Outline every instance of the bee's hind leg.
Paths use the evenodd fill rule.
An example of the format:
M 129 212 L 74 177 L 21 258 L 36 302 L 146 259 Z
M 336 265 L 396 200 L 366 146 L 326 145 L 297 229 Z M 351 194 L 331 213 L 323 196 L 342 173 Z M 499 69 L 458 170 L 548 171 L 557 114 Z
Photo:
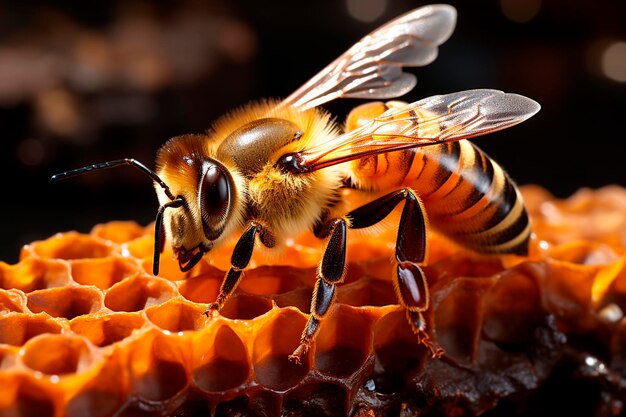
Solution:
M 345 275 L 346 239 L 347 222 L 345 218 L 331 220 L 323 224 L 320 230 L 316 231 L 316 235 L 321 238 L 329 237 L 323 258 L 317 269 L 317 280 L 313 292 L 310 315 L 300 340 L 300 344 L 288 358 L 295 363 L 300 363 L 301 358 L 309 349 L 311 344 L 319 330 L 320 322 L 327 313 L 335 297 L 336 284 L 341 283 Z
M 271 233 L 258 222 L 251 222 L 236 244 L 231 257 L 231 266 L 224 279 L 221 285 L 219 293 L 215 302 L 208 305 L 205 314 L 210 317 L 217 313 L 223 306 L 227 300 L 234 291 L 241 280 L 243 274 L 243 270 L 247 267 L 250 261 L 254 247 L 256 235 L 259 234 L 262 243 L 268 247 L 274 246 L 274 239 Z
M 426 252 L 426 224 L 423 207 L 417 195 L 409 188 L 402 188 L 379 198 L 354 210 L 347 215 L 351 220 L 351 228 L 357 229 L 369 227 L 383 220 L 400 202 L 405 201 L 399 224 L 395 250 L 396 268 L 394 275 L 394 286 L 397 297 L 401 305 L 405 307 L 408 321 L 412 329 L 418 337 L 420 342 L 429 348 L 433 356 L 442 356 L 443 350 L 430 340 L 426 331 L 426 323 L 422 313 L 429 309 L 429 292 L 424 273 L 419 264 L 425 260 Z

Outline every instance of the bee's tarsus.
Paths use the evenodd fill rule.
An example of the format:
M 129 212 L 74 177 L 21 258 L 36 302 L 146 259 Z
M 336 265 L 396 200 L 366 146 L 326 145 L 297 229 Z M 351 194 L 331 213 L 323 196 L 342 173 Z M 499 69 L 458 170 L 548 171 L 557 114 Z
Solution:
M 307 353 L 310 347 L 310 343 L 312 343 L 308 340 L 301 340 L 300 344 L 298 346 L 291 355 L 288 356 L 288 360 L 295 364 L 300 365 L 302 357 Z
M 431 340 L 427 332 L 425 331 L 426 327 L 426 323 L 424 317 L 420 311 L 415 311 L 407 310 L 407 318 L 409 322 L 411 328 L 418 338 L 418 343 L 423 345 L 429 349 L 432 358 L 441 358 L 446 352 L 436 343 Z
M 208 305 L 206 311 L 205 309 L 204 313 L 207 317 L 211 319 L 216 317 L 219 312 L 221 308 L 221 306 L 216 302 L 217 303 L 212 303 Z

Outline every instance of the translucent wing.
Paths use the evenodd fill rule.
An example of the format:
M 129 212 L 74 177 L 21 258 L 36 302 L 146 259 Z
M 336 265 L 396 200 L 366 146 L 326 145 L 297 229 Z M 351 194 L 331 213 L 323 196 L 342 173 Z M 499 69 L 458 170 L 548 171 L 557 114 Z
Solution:
M 535 101 L 520 95 L 505 93 L 497 90 L 477 89 L 426 98 L 399 108 L 392 108 L 365 125 L 325 143 L 304 150 L 296 154 L 298 169 L 307 172 L 371 155 L 471 138 L 507 128 L 525 120 L 539 111 L 540 105 Z
M 366 36 L 282 102 L 280 106 L 291 105 L 301 109 L 311 108 L 340 97 L 386 99 L 400 96 L 411 90 L 416 84 L 415 76 L 402 71 L 402 66 L 421 66 L 429 64 L 436 58 L 438 51 L 437 47 L 449 38 L 454 28 L 456 20 L 456 10 L 450 5 L 429 5 L 414 10 L 388 23 Z

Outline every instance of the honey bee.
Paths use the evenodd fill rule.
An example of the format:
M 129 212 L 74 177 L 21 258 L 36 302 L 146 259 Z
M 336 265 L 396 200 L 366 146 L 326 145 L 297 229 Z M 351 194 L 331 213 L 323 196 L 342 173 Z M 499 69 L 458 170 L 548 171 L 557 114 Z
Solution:
M 451 36 L 456 20 L 456 9 L 447 5 L 430 5 L 411 11 L 369 34 L 284 100 L 250 104 L 219 119 L 207 133 L 183 135 L 170 139 L 158 150 L 155 172 L 132 158 L 101 163 L 54 175 L 54 181 L 96 170 L 127 165 L 137 168 L 153 179 L 160 206 L 156 215 L 153 272 L 158 275 L 160 254 L 167 238 L 183 272 L 193 268 L 206 253 L 234 236 L 239 236 L 216 301 L 207 307 L 207 315 L 217 314 L 236 288 L 256 246 L 280 249 L 287 239 L 310 229 L 325 242 L 324 254 L 317 269 L 310 314 L 299 344 L 289 359 L 298 362 L 311 345 L 345 275 L 346 243 L 349 230 L 372 227 L 388 216 L 397 205 L 403 204 L 395 249 L 394 288 L 400 304 L 406 308 L 408 321 L 419 339 L 436 354 L 440 352 L 427 337 L 424 313 L 429 307 L 429 290 L 421 264 L 425 261 L 428 224 L 456 242 L 476 252 L 491 254 L 526 254 L 531 228 L 520 192 L 502 168 L 466 139 L 510 127 L 530 117 L 541 108 L 535 101 L 519 95 L 484 89 L 434 96 L 411 103 L 395 101 L 367 103 L 350 111 L 344 131 L 318 106 L 340 97 L 390 99 L 407 93 L 415 86 L 415 75 L 403 72 L 403 66 L 425 66 L 436 58 L 439 46 Z M 371 202 L 348 212 L 342 211 L 342 189 L 349 187 L 371 194 Z

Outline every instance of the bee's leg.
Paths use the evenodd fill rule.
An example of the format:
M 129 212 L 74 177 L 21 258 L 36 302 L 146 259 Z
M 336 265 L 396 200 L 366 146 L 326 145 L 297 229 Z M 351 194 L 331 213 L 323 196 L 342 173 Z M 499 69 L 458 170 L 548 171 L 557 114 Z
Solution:
M 426 324 L 422 313 L 429 309 L 429 292 L 425 276 L 419 264 L 424 261 L 426 252 L 426 225 L 423 207 L 417 195 L 409 188 L 404 188 L 383 196 L 354 210 L 347 215 L 351 220 L 351 228 L 357 229 L 369 227 L 383 220 L 400 202 L 405 201 L 399 224 L 395 250 L 395 256 L 397 264 L 394 276 L 394 286 L 397 297 L 402 306 L 406 308 L 407 318 L 414 332 L 418 335 L 420 342 L 429 348 L 434 356 L 440 356 L 443 352 L 437 345 L 430 341 L 426 332 Z
M 254 247 L 256 234 L 259 233 L 262 243 L 266 246 L 273 246 L 273 238 L 269 231 L 260 224 L 256 222 L 252 222 L 243 233 L 236 244 L 231 257 L 231 266 L 222 283 L 220 289 L 217 299 L 214 303 L 209 304 L 205 313 L 207 316 L 211 316 L 219 311 L 240 282 L 243 274 L 243 270 L 247 267 L 251 258 Z
M 346 233 L 347 225 L 345 219 L 341 218 L 325 222 L 320 229 L 315 232 L 321 238 L 329 237 L 322 260 L 317 269 L 317 280 L 313 292 L 310 315 L 302 335 L 299 346 L 289 357 L 292 362 L 299 363 L 302 356 L 306 353 L 319 330 L 319 326 L 321 321 L 327 313 L 335 297 L 336 284 L 343 281 L 345 274 L 346 242 Z

